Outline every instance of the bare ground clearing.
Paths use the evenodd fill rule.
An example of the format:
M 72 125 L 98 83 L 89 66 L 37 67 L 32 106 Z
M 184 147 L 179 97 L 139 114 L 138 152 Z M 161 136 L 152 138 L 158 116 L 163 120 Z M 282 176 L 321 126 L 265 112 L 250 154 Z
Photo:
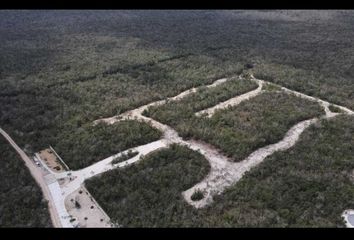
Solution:
M 51 149 L 47 148 L 38 152 L 38 154 L 43 162 L 54 172 L 61 172 L 65 171 L 64 167 L 61 164 L 59 160 L 56 156 Z

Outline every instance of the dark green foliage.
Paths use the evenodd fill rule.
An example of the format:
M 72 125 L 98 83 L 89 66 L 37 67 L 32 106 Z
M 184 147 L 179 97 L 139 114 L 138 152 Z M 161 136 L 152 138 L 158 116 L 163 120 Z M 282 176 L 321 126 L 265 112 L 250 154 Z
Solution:
M 60 143 L 72 134 L 78 139 L 76 132 L 97 118 L 112 116 L 155 100 L 162 99 L 194 86 L 211 83 L 215 79 L 240 73 L 245 66 L 254 76 L 354 109 L 354 44 L 353 11 L 165 11 L 47 11 L 0 11 L 0 126 L 10 133 L 19 145 L 34 153 L 50 145 L 63 145 L 63 152 L 71 152 L 74 145 Z M 232 224 L 236 215 L 244 210 L 239 208 L 223 217 Z M 192 133 L 190 125 L 182 125 L 181 133 Z M 266 210 L 259 213 L 272 215 L 276 222 L 279 216 Z M 97 149 L 100 142 L 92 141 L 91 149 Z M 253 222 L 246 218 L 243 223 L 250 226 Z M 169 113 L 169 122 L 177 118 Z M 75 156 L 84 153 L 76 149 Z M 86 165 L 86 159 L 76 166 Z M 64 160 L 72 161 L 69 154 Z M 281 211 L 286 215 L 288 210 Z M 75 167 L 73 161 L 70 166 Z
M 248 101 L 244 101 L 240 105 L 226 109 L 217 111 L 211 118 L 203 118 L 195 117 L 192 110 L 194 105 L 199 105 L 199 102 L 182 102 L 171 103 L 161 106 L 150 108 L 148 115 L 162 122 L 172 126 L 185 138 L 191 138 L 200 139 L 217 147 L 230 157 L 235 161 L 243 160 L 246 157 L 253 151 L 259 148 L 278 141 L 282 139 L 289 128 L 301 121 L 320 115 L 324 113 L 318 103 L 309 101 L 286 93 L 266 92 Z
M 111 116 L 155 100 L 174 95 L 181 91 L 194 86 L 210 83 L 217 78 L 241 73 L 243 68 L 250 68 L 249 71 L 269 77 L 265 79 L 277 82 L 288 87 L 325 98 L 336 103 L 341 103 L 349 107 L 354 107 L 353 95 L 354 91 L 352 78 L 354 74 L 353 61 L 353 15 L 350 11 L 172 11 L 0 11 L 0 102 L 1 108 L 0 125 L 11 132 L 19 131 L 14 136 L 21 147 L 29 143 L 29 149 L 34 152 L 55 144 L 60 133 L 68 134 L 77 128 L 98 118 Z
M 338 113 L 342 113 L 342 110 L 339 108 L 333 105 L 329 105 L 328 107 L 331 112 Z
M 289 88 L 309 95 L 318 97 L 333 103 L 346 106 L 350 108 L 354 109 L 354 86 L 351 76 L 350 78 L 332 73 L 327 73 L 323 72 L 319 73 L 314 71 L 309 71 L 282 64 L 258 64 L 252 71 L 256 78 L 273 82 Z
M 266 83 L 268 84 L 264 84 L 262 88 L 262 90 L 269 91 L 280 91 L 281 89 L 281 87 L 271 83 Z
M 354 168 L 354 117 L 340 116 L 329 121 L 325 120 L 305 131 L 296 146 L 284 152 L 279 152 L 269 157 L 257 167 L 245 175 L 242 180 L 223 194 L 215 199 L 216 203 L 213 207 L 212 213 L 213 217 L 211 224 L 215 226 L 234 226 L 291 227 L 333 227 L 344 226 L 341 215 L 345 209 L 352 209 L 354 205 L 354 190 L 350 175 Z
M 75 207 L 79 209 L 81 208 L 81 206 L 79 202 L 77 201 L 75 201 Z
M 122 169 L 117 169 L 94 178 L 87 181 L 86 185 L 88 189 L 102 207 L 113 220 L 126 227 L 177 227 L 186 224 L 193 224 L 194 219 L 192 214 L 196 214 L 196 210 L 186 204 L 181 194 L 181 192 L 191 187 L 205 177 L 209 171 L 210 167 L 207 161 L 200 154 L 182 146 L 176 145 L 172 145 L 170 148 L 161 150 L 150 154 L 144 157 L 138 164 Z
M 181 200 L 180 193 L 198 180 L 195 179 L 181 189 L 176 181 L 184 182 L 181 178 L 187 179 L 199 172 L 199 167 L 192 171 L 190 167 L 179 169 L 174 172 L 175 167 L 166 167 L 161 171 L 163 165 L 170 161 L 172 166 L 176 164 L 176 151 L 160 151 L 149 156 L 138 165 L 108 173 L 87 182 L 90 191 L 113 219 L 127 227 L 142 226 L 165 227 L 316 227 L 341 227 L 345 226 L 340 216 L 345 209 L 353 209 L 354 205 L 353 171 L 354 167 L 354 117 L 340 116 L 330 120 L 324 120 L 305 131 L 296 145 L 287 151 L 275 153 L 245 175 L 240 181 L 220 195 L 214 197 L 214 203 L 203 209 L 196 210 Z M 188 157 L 184 156 L 179 159 L 181 163 Z M 169 195 L 169 191 L 175 191 L 173 197 Z
M 195 191 L 191 196 L 191 200 L 194 201 L 198 201 L 204 198 L 204 195 L 202 191 L 198 189 L 198 190 Z
M 151 127 L 146 123 L 130 120 L 124 120 L 111 125 L 101 123 L 94 126 L 92 125 L 86 125 L 76 129 L 72 132 L 65 135 L 61 134 L 58 142 L 53 147 L 65 162 L 71 169 L 77 169 L 85 167 L 93 163 L 130 148 L 148 143 L 159 139 L 161 135 L 159 131 Z
M 157 120 L 158 119 L 173 126 L 182 119 L 189 119 L 193 117 L 195 113 L 199 111 L 213 106 L 219 103 L 257 88 L 257 84 L 253 82 L 247 80 L 239 79 L 233 79 L 212 88 L 203 88 L 199 89 L 196 93 L 190 95 L 184 98 L 179 101 L 174 101 L 160 107 L 151 107 L 146 111 L 142 114 L 152 117 L 158 116 Z
M 7 141 L 1 136 L 0 141 L 0 156 L 1 162 L 0 175 L 1 179 L 0 184 L 0 227 L 52 227 L 52 226 L 47 203 L 44 199 L 40 188 L 30 174 L 23 161 Z
M 139 154 L 139 152 L 130 150 L 126 153 L 124 153 L 114 159 L 113 159 L 111 163 L 114 164 L 118 164 L 116 163 L 122 162 L 134 157 L 135 156 Z

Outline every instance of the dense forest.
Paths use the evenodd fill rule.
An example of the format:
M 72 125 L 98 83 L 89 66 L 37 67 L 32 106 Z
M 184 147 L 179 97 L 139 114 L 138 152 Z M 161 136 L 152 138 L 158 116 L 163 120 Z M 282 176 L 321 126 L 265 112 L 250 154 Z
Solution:
M 215 79 L 240 73 L 245 64 L 252 64 L 256 73 L 295 89 L 352 107 L 354 103 L 354 70 L 352 66 L 354 49 L 351 40 L 354 36 L 352 11 L 165 11 L 149 10 L 143 11 L 126 10 L 122 11 L 0 11 L 0 125 L 11 133 L 21 146 L 28 144 L 29 151 L 37 151 L 60 140 L 57 135 L 63 132 L 69 133 L 78 126 L 89 122 L 99 117 L 105 117 L 114 115 L 148 102 L 170 96 L 193 86 L 210 83 Z
M 145 114 L 161 122 L 169 125 L 175 128 L 182 137 L 202 140 L 217 147 L 234 161 L 241 161 L 258 148 L 280 141 L 291 127 L 300 121 L 309 119 L 324 114 L 322 107 L 317 103 L 282 92 L 267 91 L 247 101 L 241 102 L 239 105 L 225 109 L 216 111 L 214 115 L 210 118 L 204 117 L 196 117 L 193 110 L 197 107 L 204 104 L 197 101 L 188 101 L 188 99 L 196 99 L 192 96 L 179 102 L 171 102 L 161 106 L 150 107 Z
M 182 198 L 181 192 L 187 189 L 207 173 L 206 160 L 199 157 L 196 153 L 178 146 L 151 154 L 138 164 L 125 169 L 117 169 L 90 180 L 86 184 L 97 200 L 114 220 L 126 227 L 283 227 L 345 227 L 341 215 L 345 209 L 352 209 L 354 205 L 353 171 L 354 167 L 354 117 L 340 116 L 330 120 L 324 120 L 306 130 L 295 147 L 283 152 L 279 152 L 269 157 L 262 163 L 246 174 L 240 181 L 220 195 L 214 197 L 214 203 L 203 209 L 196 210 L 185 202 Z
M 90 179 L 85 183 L 87 188 L 111 218 L 124 227 L 140 226 L 138 227 L 167 227 L 176 226 L 176 220 L 181 218 L 182 214 L 189 217 L 182 220 L 192 225 L 193 221 L 188 212 L 198 212 L 191 207 L 180 208 L 185 204 L 181 193 L 184 189 L 188 189 L 205 177 L 209 171 L 210 167 L 206 159 L 200 154 L 187 148 L 187 147 L 174 144 L 167 149 L 163 149 L 145 156 L 138 164 L 130 166 L 125 169 L 117 169 L 106 173 L 102 176 Z
M 0 139 L 0 158 L 1 162 L 0 175 L 1 179 L 0 184 L 0 227 L 52 227 L 52 226 L 47 203 L 44 199 L 40 188 L 30 174 L 23 161 L 7 141 L 2 136 Z
M 134 147 L 149 143 L 157 140 L 161 137 L 161 133 L 157 130 L 153 128 L 146 123 L 130 120 L 125 120 L 112 125 L 108 125 L 104 123 L 100 123 L 94 126 L 90 125 L 86 125 L 78 128 L 74 131 L 66 134 L 66 135 L 61 134 L 59 139 L 63 139 L 62 141 L 58 141 L 58 144 L 53 145 L 57 152 L 70 168 L 74 170 L 86 167 L 103 159 L 125 150 Z
M 91 126 L 92 122 L 98 118 L 112 116 L 153 101 L 172 96 L 192 87 L 209 84 L 219 78 L 236 76 L 248 68 L 255 76 L 354 109 L 354 46 L 351 41 L 354 37 L 354 15 L 352 10 L 320 11 L 301 11 L 187 10 L 181 11 L 151 10 L 94 11 L 90 10 L 0 10 L 0 126 L 11 135 L 20 147 L 30 154 L 52 145 L 70 166 L 75 169 L 96 161 L 122 149 L 158 138 L 160 134 L 141 123 L 126 122 L 111 126 Z M 246 214 L 243 209 L 235 207 L 225 214 L 218 213 L 221 220 L 204 220 L 217 225 L 267 226 L 276 225 L 321 225 L 320 218 L 324 219 L 323 225 L 334 226 L 339 220 L 333 220 L 340 207 L 348 202 L 345 197 L 331 212 L 327 209 L 331 196 L 319 185 L 325 197 L 323 211 L 316 220 L 309 214 L 293 220 L 302 211 L 313 210 L 312 206 L 293 205 L 298 209 L 289 208 L 280 216 L 272 210 L 265 192 L 255 197 L 264 198 L 250 207 L 267 206 L 265 210 L 255 210 L 250 216 L 250 221 L 242 217 L 235 219 L 237 214 Z M 262 95 L 257 104 L 267 105 L 273 110 L 263 116 L 275 123 L 264 129 L 267 136 L 281 136 L 286 128 L 296 120 L 314 116 L 319 112 L 308 102 L 298 102 L 289 107 L 287 100 L 280 104 L 275 104 L 275 99 Z M 253 88 L 250 86 L 240 87 L 235 81 L 225 88 L 216 89 L 214 93 L 202 95 L 203 99 L 195 98 L 202 104 L 195 109 L 211 105 L 215 102 Z M 302 152 L 300 162 L 315 158 L 315 164 L 321 164 L 322 154 L 315 149 L 327 144 L 327 139 L 315 146 L 306 143 L 315 148 Z M 327 180 L 340 185 L 333 189 L 341 191 L 350 185 L 341 185 L 341 176 L 334 165 L 328 165 L 326 171 L 335 177 Z M 264 138 L 264 133 L 242 135 L 246 143 L 253 139 L 253 147 L 273 140 Z M 340 133 L 350 120 L 333 121 L 312 132 L 327 132 L 335 125 Z M 260 127 L 256 116 L 265 112 L 254 104 L 249 110 L 244 104 L 244 112 L 256 117 L 248 123 Z M 239 117 L 229 110 L 215 116 L 220 121 L 235 123 Z M 335 143 L 339 152 L 349 152 L 350 148 L 346 145 L 347 135 L 335 135 L 340 141 Z M 284 112 L 306 109 L 306 114 L 286 120 Z M 198 129 L 182 125 L 179 130 L 186 137 Z M 295 197 L 296 188 L 289 182 L 289 196 Z M 275 186 L 260 180 L 258 189 Z M 233 150 L 227 150 L 235 147 L 225 145 L 224 151 L 234 155 Z M 2 147 L 4 156 L 11 156 L 10 150 Z M 16 164 L 17 172 L 25 171 L 24 166 Z M 197 124 L 210 125 L 214 118 Z M 7 183 L 16 188 L 18 184 L 15 180 Z M 231 197 L 228 204 L 239 202 Z M 310 171 L 315 171 L 317 165 L 311 165 Z M 275 125 L 281 130 L 274 134 Z M 275 156 L 286 160 L 286 155 Z M 234 136 L 225 136 L 226 142 Z M 236 153 L 245 154 L 249 149 Z M 12 177 L 19 174 L 10 171 Z M 195 220 L 196 216 L 184 216 Z M 147 226 L 141 222 L 133 224 Z M 188 209 L 186 214 L 195 212 Z M 264 221 L 263 214 L 268 216 Z

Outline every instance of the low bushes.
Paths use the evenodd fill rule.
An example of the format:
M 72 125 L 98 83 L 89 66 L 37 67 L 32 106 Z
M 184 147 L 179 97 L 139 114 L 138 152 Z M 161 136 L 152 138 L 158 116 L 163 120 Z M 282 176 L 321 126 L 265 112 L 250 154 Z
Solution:
M 145 144 L 159 139 L 161 135 L 159 131 L 151 127 L 146 123 L 130 120 L 127 120 L 119 122 L 112 125 L 101 123 L 95 126 L 89 125 L 81 127 L 67 135 L 62 137 L 54 146 L 57 152 L 71 169 L 79 169 L 118 153 L 130 148 Z
M 200 190 L 199 189 L 195 191 L 191 196 L 191 200 L 194 201 L 198 201 L 204 198 L 204 193 Z
M 170 148 L 157 151 L 145 156 L 143 160 L 136 164 L 122 169 L 116 169 L 94 178 L 90 179 L 85 183 L 90 192 L 115 223 L 117 222 L 125 227 L 161 227 L 182 226 L 185 224 L 192 224 L 194 220 L 191 214 L 197 215 L 197 211 L 187 204 L 183 198 L 181 192 L 191 187 L 200 181 L 208 174 L 210 167 L 207 160 L 200 154 L 187 148 L 187 147 L 174 144 Z
M 177 130 L 182 137 L 202 140 L 217 147 L 236 162 L 242 160 L 255 150 L 259 148 L 281 140 L 289 129 L 298 122 L 324 114 L 323 110 L 318 103 L 314 102 L 281 92 L 266 92 L 236 106 L 217 111 L 211 118 L 201 117 L 195 117 L 193 110 L 195 105 L 199 105 L 199 102 L 177 102 L 150 108 L 147 115 L 173 127 Z
M 46 200 L 43 197 L 41 190 L 31 175 L 24 162 L 23 161 L 7 141 L 0 135 L 0 155 L 1 163 L 0 174 L 1 178 L 0 185 L 0 227 L 52 227 L 51 221 Z
M 126 153 L 123 153 L 119 156 L 113 159 L 111 163 L 113 164 L 113 165 L 127 160 L 130 159 L 139 154 L 139 152 L 138 151 L 134 151 L 130 150 Z

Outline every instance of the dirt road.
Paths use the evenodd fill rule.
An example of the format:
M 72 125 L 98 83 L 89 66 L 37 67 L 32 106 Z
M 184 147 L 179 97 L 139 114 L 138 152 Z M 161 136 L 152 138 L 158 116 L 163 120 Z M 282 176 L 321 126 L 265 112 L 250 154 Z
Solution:
M 200 116 L 206 114 L 207 117 L 211 117 L 215 112 L 216 110 L 221 109 L 225 109 L 225 108 L 234 106 L 238 105 L 242 102 L 246 100 L 248 100 L 254 97 L 255 97 L 261 93 L 262 93 L 262 89 L 263 83 L 262 81 L 258 81 L 258 86 L 256 89 L 246 93 L 239 96 L 234 97 L 226 101 L 220 103 L 214 106 L 195 113 L 196 116 Z
M 96 120 L 96 123 L 100 121 L 110 124 L 127 119 L 135 119 L 139 121 L 144 121 L 163 132 L 163 139 L 170 143 L 177 143 L 198 151 L 202 153 L 209 162 L 211 166 L 211 171 L 205 179 L 191 188 L 182 193 L 186 201 L 197 208 L 202 207 L 212 202 L 212 196 L 223 192 L 225 188 L 235 183 L 240 180 L 244 173 L 260 163 L 268 156 L 272 154 L 276 151 L 286 150 L 294 145 L 303 131 L 319 119 L 316 118 L 300 122 L 294 126 L 289 130 L 281 141 L 261 148 L 252 153 L 249 157 L 242 161 L 237 163 L 230 162 L 228 158 L 221 154 L 211 146 L 202 142 L 193 140 L 187 141 L 183 140 L 174 129 L 155 120 L 142 115 L 142 112 L 150 106 L 157 106 L 165 103 L 166 101 L 162 100 L 145 105 L 114 117 Z M 255 81 L 258 85 L 257 89 L 233 98 L 209 108 L 196 113 L 197 117 L 205 113 L 209 118 L 218 109 L 224 109 L 230 105 L 235 106 L 244 101 L 256 96 L 262 92 L 262 86 L 269 82 L 255 78 L 252 74 L 250 81 Z M 330 103 L 317 98 L 313 97 L 279 86 L 281 90 L 287 93 L 295 95 L 299 97 L 318 102 L 324 108 L 325 114 L 322 118 L 328 118 L 335 117 L 339 113 L 334 113 L 329 110 Z M 204 191 L 205 197 L 199 201 L 192 201 L 189 197 L 198 189 Z M 179 100 L 188 95 L 198 90 L 194 88 L 168 99 L 175 101 Z M 342 110 L 346 114 L 354 114 L 353 110 L 333 104 Z M 220 79 L 207 87 L 213 87 L 228 80 L 226 79 Z
M 0 132 L 11 145 L 17 152 L 25 163 L 30 172 L 30 173 L 37 183 L 41 189 L 44 197 L 48 202 L 48 207 L 50 214 L 53 226 L 56 227 L 62 227 L 61 222 L 57 213 L 57 212 L 54 205 L 53 207 L 53 199 L 48 188 L 48 187 L 45 182 L 43 174 L 38 166 L 37 167 L 24 152 L 13 140 L 4 130 L 0 128 Z

